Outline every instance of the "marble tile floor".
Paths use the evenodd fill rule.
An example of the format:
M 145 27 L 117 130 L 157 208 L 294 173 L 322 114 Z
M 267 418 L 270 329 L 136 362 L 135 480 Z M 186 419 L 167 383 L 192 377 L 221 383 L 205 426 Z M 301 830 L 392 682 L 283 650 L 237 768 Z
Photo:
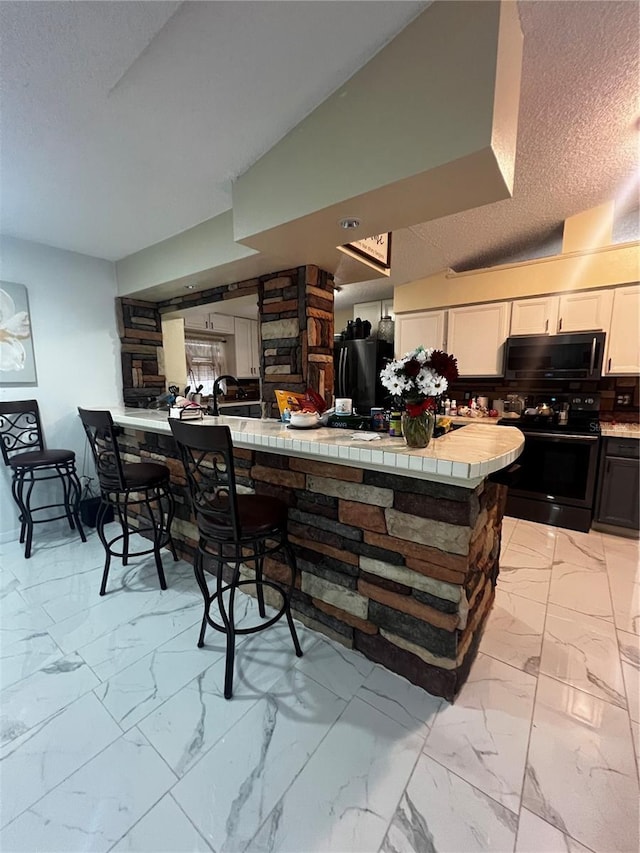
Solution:
M 222 636 L 209 631 L 204 650 L 196 647 L 202 604 L 189 565 L 165 560 L 170 589 L 160 592 L 153 563 L 142 560 L 124 570 L 113 565 L 108 596 L 98 597 L 103 554 L 95 533 L 84 546 L 63 530 L 39 533 L 32 559 L 26 562 L 16 542 L 0 546 L 0 828 L 2 853 L 65 851 L 181 851 L 329 853 L 466 853 L 472 851 L 635 853 L 638 849 L 638 751 L 640 744 L 640 565 L 638 542 L 594 532 L 583 534 L 505 518 L 500 575 L 495 603 L 468 681 L 454 705 L 441 701 L 353 652 L 298 625 L 304 657 L 297 660 L 284 624 L 245 640 L 238 648 L 234 699 L 222 698 L 224 667 Z M 242 620 L 258 618 L 254 599 L 242 596 Z

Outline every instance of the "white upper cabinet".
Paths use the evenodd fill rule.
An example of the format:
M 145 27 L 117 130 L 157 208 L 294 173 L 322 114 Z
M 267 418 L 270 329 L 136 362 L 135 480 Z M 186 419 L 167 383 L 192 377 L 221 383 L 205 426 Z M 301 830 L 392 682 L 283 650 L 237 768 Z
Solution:
M 234 334 L 235 330 L 235 319 L 233 316 L 225 314 L 210 313 L 208 316 L 208 328 L 212 331 L 229 334 Z
M 382 315 L 382 301 L 376 301 L 354 304 L 353 309 L 353 318 L 355 321 L 358 317 L 363 321 L 370 321 L 372 334 L 376 332 L 378 323 Z
M 613 290 L 594 291 L 562 294 L 559 299 L 559 314 L 557 330 L 560 333 L 599 330 L 609 331 L 613 300 Z
M 457 358 L 460 376 L 468 377 L 493 376 L 501 376 L 504 372 L 504 343 L 509 333 L 511 302 L 500 302 L 452 308 L 448 312 L 447 351 Z
M 640 284 L 616 289 L 614 293 L 613 306 L 609 331 L 607 338 L 607 350 L 603 366 L 603 375 L 636 375 L 640 373 Z
M 235 347 L 236 365 L 235 374 L 237 378 L 243 378 L 256 377 L 260 375 L 260 359 L 258 335 L 258 324 L 256 320 L 236 317 L 235 322 Z
M 208 319 L 209 315 L 205 312 L 199 313 L 189 313 L 185 318 L 184 324 L 186 329 L 208 329 Z
M 531 298 L 517 300 L 512 303 L 512 307 L 510 335 L 553 334 L 556 330 L 558 323 L 559 300 L 557 296 L 549 296 L 545 297 Z
M 395 349 L 396 357 L 400 357 L 420 345 L 433 348 L 444 349 L 445 337 L 445 326 L 446 310 L 426 312 L 414 312 L 406 314 L 397 314 L 395 320 Z

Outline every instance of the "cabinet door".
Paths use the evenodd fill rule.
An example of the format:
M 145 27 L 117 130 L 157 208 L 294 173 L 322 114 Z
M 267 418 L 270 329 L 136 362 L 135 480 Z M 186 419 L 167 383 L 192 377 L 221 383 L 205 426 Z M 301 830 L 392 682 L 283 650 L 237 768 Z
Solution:
M 504 372 L 504 343 L 509 333 L 510 303 L 502 302 L 448 309 L 448 332 L 447 351 L 457 358 L 460 376 L 469 377 L 501 376 Z
M 432 347 L 444 350 L 445 338 L 445 324 L 446 312 L 442 310 L 433 312 L 418 312 L 401 315 L 396 315 L 394 332 L 396 357 L 399 357 L 421 345 L 425 347 Z
M 613 298 L 613 290 L 604 291 L 588 291 L 577 293 L 564 294 L 560 296 L 558 332 L 603 330 L 608 333 L 610 323 Z
M 258 324 L 257 320 L 249 320 L 250 354 L 250 365 L 251 375 L 256 376 L 260 376 L 260 345 L 258 333 Z
M 603 375 L 636 375 L 640 373 L 640 342 L 639 338 L 640 320 L 640 285 L 619 288 L 614 291 L 613 308 L 610 329 L 607 339 L 607 351 L 603 367 Z
M 251 323 L 254 322 L 246 318 L 240 318 L 236 317 L 234 325 L 236 365 L 236 378 L 245 378 L 253 376 Z
M 235 330 L 235 319 L 233 316 L 224 314 L 210 313 L 209 316 L 209 328 L 213 331 L 223 333 L 234 334 Z
M 598 520 L 604 523 L 636 529 L 639 527 L 639 460 L 608 457 L 604 461 L 603 474 L 599 504 Z
M 194 314 L 190 315 L 185 318 L 185 328 L 190 329 L 208 329 L 209 325 L 208 321 L 209 315 L 208 313 L 202 313 L 200 314 Z
M 554 333 L 557 327 L 559 301 L 557 297 L 542 297 L 538 298 L 516 300 L 512 304 L 510 335 L 520 335 Z
M 258 333 L 258 321 L 246 318 L 234 318 L 235 322 L 236 377 L 256 377 L 260 375 L 260 349 Z
M 381 301 L 371 301 L 373 302 L 358 303 L 353 305 L 353 320 L 357 319 L 358 317 L 363 321 L 367 320 L 371 323 L 372 333 L 375 333 L 379 321 L 382 315 L 382 305 Z

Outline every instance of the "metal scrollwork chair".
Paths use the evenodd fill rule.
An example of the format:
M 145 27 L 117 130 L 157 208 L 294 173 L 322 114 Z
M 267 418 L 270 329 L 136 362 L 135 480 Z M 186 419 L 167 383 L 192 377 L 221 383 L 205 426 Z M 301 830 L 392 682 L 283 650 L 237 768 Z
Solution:
M 12 495 L 19 509 L 20 533 L 20 543 L 25 545 L 25 558 L 29 558 L 31 554 L 34 525 L 67 518 L 71 530 L 77 529 L 83 542 L 86 538 L 78 513 L 81 489 L 75 466 L 75 452 L 65 449 L 47 449 L 42 428 L 38 404 L 36 400 L 0 402 L 0 436 L 4 463 L 12 470 Z M 31 504 L 32 493 L 35 487 L 52 480 L 59 480 L 62 487 L 62 502 L 37 506 Z M 44 518 L 34 517 L 44 511 L 64 509 L 62 514 L 52 516 L 48 514 Z
M 96 521 L 97 531 L 106 552 L 105 565 L 100 590 L 100 596 L 105 595 L 111 556 L 122 558 L 123 567 L 127 565 L 129 558 L 153 553 L 161 589 L 167 589 L 160 549 L 168 545 L 174 559 L 178 560 L 171 534 L 171 526 L 174 514 L 174 502 L 170 487 L 170 472 L 167 466 L 153 462 L 123 463 L 117 440 L 117 428 L 109 411 L 78 409 L 92 452 L 101 492 L 101 501 Z M 130 551 L 130 535 L 135 534 L 150 534 L 152 546 L 138 551 Z M 105 523 L 111 506 L 115 511 L 121 532 L 111 538 L 107 538 Z M 142 526 L 132 526 L 128 519 L 129 511 L 139 510 L 143 519 Z M 119 542 L 122 549 L 117 550 Z
M 199 648 L 203 646 L 207 625 L 226 635 L 226 659 L 224 695 L 228 700 L 232 695 L 236 635 L 252 634 L 270 627 L 284 615 L 288 623 L 296 655 L 301 658 L 302 654 L 290 609 L 290 593 L 295 580 L 296 566 L 295 556 L 287 537 L 287 505 L 282 501 L 253 494 L 237 494 L 231 434 L 227 426 L 203 426 L 170 419 L 170 424 L 185 471 L 192 505 L 199 533 L 199 541 L 194 563 L 194 573 L 204 599 L 204 611 L 198 643 Z M 264 588 L 269 587 L 277 591 L 283 600 L 279 611 L 265 622 L 241 629 L 235 626 L 234 607 L 236 591 L 240 586 L 255 584 L 260 616 L 265 619 Z M 263 576 L 264 557 L 282 551 L 290 568 L 292 583 L 287 587 Z M 206 580 L 204 564 L 206 558 L 211 558 L 216 566 L 216 591 L 211 594 Z M 255 564 L 255 580 L 239 580 L 242 564 Z M 222 624 L 211 617 L 210 610 L 214 600 L 218 606 Z M 225 564 L 232 569 L 231 582 L 224 583 L 223 572 Z M 228 591 L 228 601 L 225 605 L 224 596 Z

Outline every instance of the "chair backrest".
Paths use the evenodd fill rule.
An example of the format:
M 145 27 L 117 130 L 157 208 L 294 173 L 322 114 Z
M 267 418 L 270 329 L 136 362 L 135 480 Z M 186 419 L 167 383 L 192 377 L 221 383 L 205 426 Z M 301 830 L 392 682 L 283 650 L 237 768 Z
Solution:
M 238 541 L 241 535 L 231 434 L 227 426 L 202 426 L 173 419 L 168 419 L 176 442 L 186 475 L 192 506 L 200 534 L 206 537 Z
M 11 457 L 19 453 L 45 450 L 45 445 L 37 400 L 26 400 L 24 401 L 0 402 L 0 443 L 4 462 L 7 466 Z
M 105 491 L 116 490 L 126 490 L 126 486 L 123 465 L 117 441 L 115 425 L 110 412 L 106 410 L 89 410 L 78 407 L 78 412 L 90 445 L 101 489 Z

